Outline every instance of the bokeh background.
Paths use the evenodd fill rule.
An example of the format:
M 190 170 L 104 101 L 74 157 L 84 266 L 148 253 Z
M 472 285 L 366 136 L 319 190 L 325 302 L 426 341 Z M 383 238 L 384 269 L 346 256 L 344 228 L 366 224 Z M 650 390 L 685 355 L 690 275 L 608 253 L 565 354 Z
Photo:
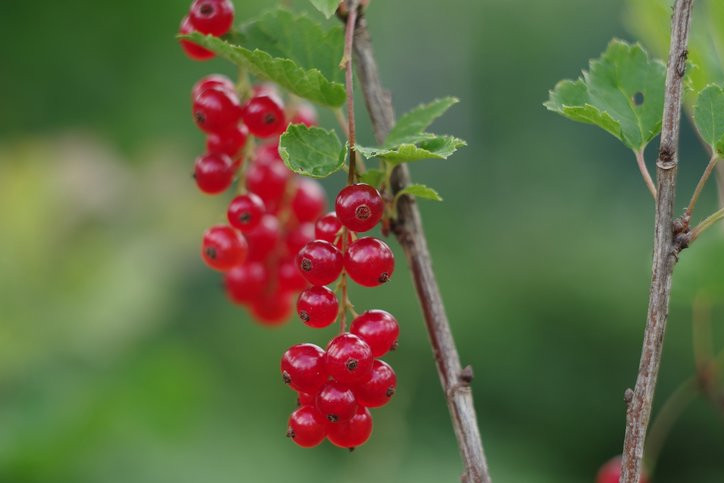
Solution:
M 217 275 L 204 267 L 197 253 L 202 231 L 223 217 L 225 200 L 199 195 L 189 175 L 194 157 L 203 149 L 203 138 L 191 121 L 188 91 L 197 78 L 210 72 L 235 73 L 225 62 L 192 63 L 173 39 L 188 0 L 104 2 L 75 0 L 65 2 L 4 0 L 0 2 L 0 422 L 0 481 L 5 483 L 236 482 L 458 482 L 460 462 L 417 302 L 401 254 L 395 279 L 382 289 L 353 291 L 356 305 L 394 312 L 402 326 L 401 349 L 389 357 L 399 376 L 398 394 L 388 406 L 375 412 L 374 438 L 352 455 L 326 444 L 314 450 L 301 450 L 283 437 L 294 399 L 278 375 L 278 358 L 289 345 L 302 341 L 324 342 L 335 329 L 313 332 L 294 320 L 276 331 L 260 327 L 226 300 Z M 434 127 L 467 139 L 470 145 L 448 161 L 416 163 L 413 177 L 438 189 L 446 202 L 421 204 L 435 265 L 463 362 L 475 367 L 474 398 L 492 474 L 496 482 L 589 482 L 603 462 L 620 451 L 624 426 L 623 390 L 634 383 L 647 302 L 654 208 L 629 152 L 605 132 L 549 114 L 541 105 L 556 80 L 574 76 L 616 36 L 635 41 L 624 0 L 503 0 L 427 2 L 397 0 L 372 2 L 368 17 L 383 77 L 399 112 L 436 97 L 455 94 L 463 101 Z M 710 302 L 714 346 L 723 347 L 724 246 L 721 233 L 713 230 L 682 256 L 676 280 L 656 407 L 693 371 L 691 306 L 697 295 Z M 656 482 L 724 482 L 724 427 L 720 408 L 698 398 L 676 423 L 664 447 Z M 707 161 L 689 127 L 683 128 L 680 207 Z M 238 19 L 248 18 L 269 7 L 268 1 L 235 1 Z M 717 205 L 715 186 L 707 187 L 698 215 L 712 211 Z M 372 139 L 361 109 L 361 139 Z M 329 193 L 339 188 L 341 177 L 324 181 Z

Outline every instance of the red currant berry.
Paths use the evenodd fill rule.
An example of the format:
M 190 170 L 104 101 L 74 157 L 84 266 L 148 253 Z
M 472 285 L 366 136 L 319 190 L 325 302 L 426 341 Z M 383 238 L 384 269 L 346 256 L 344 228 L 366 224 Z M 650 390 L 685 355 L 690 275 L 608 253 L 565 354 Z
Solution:
M 292 313 L 292 297 L 287 293 L 280 290 L 276 290 L 269 293 L 265 293 L 253 300 L 250 307 L 251 313 L 257 322 L 263 325 L 273 326 L 278 325 L 286 321 Z
M 285 128 L 285 121 L 283 108 L 272 96 L 264 95 L 259 95 L 251 98 L 242 108 L 242 117 L 249 130 L 253 135 L 263 138 L 279 134 L 283 132 Z
M 317 114 L 316 110 L 313 105 L 307 102 L 300 102 L 297 106 L 294 114 L 290 122 L 292 124 L 303 124 L 308 127 L 313 126 L 318 124 L 317 118 Z
M 278 269 L 278 281 L 279 289 L 283 291 L 296 293 L 306 289 L 309 286 L 306 280 L 299 271 L 297 267 L 296 262 L 293 257 L 285 257 L 279 262 Z
M 290 231 L 287 235 L 286 240 L 286 244 L 288 252 L 295 255 L 308 243 L 314 240 L 314 226 L 310 223 L 302 223 Z
M 201 61 L 208 60 L 214 57 L 214 53 L 194 43 L 187 40 L 180 40 L 180 43 L 187 56 L 191 59 Z M 194 27 L 192 25 L 188 16 L 185 16 L 182 20 L 179 30 L 179 33 L 183 35 L 189 34 L 195 31 Z
M 399 327 L 395 318 L 387 312 L 382 310 L 368 310 L 355 318 L 350 327 L 350 332 L 358 336 L 366 342 L 370 347 L 374 357 L 379 357 L 396 348 L 399 334 Z
M 220 88 L 231 92 L 235 92 L 235 87 L 233 82 L 226 76 L 219 74 L 212 74 L 202 78 L 193 85 L 192 92 L 192 101 L 196 99 L 196 97 L 204 91 L 210 88 Z
M 322 328 L 331 324 L 336 320 L 339 309 L 338 299 L 332 290 L 324 286 L 316 286 L 307 289 L 300 293 L 297 302 L 297 312 L 301 320 L 307 325 L 314 328 Z
M 224 154 L 206 154 L 197 158 L 195 162 L 193 176 L 199 189 L 206 194 L 217 194 L 223 192 L 232 184 L 235 172 L 235 167 L 230 158 Z
M 191 5 L 189 15 L 189 20 L 195 29 L 202 33 L 217 36 L 225 35 L 230 29 L 233 22 L 234 12 L 233 4 L 228 0 L 195 0 Z
M 292 210 L 298 221 L 303 222 L 312 222 L 320 216 L 326 207 L 326 196 L 324 190 L 319 182 L 306 178 L 298 178 L 297 184 L 297 188 L 291 203 Z
M 324 358 L 325 354 L 321 348 L 313 344 L 306 343 L 292 346 L 283 354 L 281 362 L 281 371 L 284 382 L 292 387 L 295 391 L 315 394 L 324 384 L 328 378 L 325 368 Z
M 322 442 L 326 435 L 326 421 L 316 408 L 308 405 L 304 405 L 293 412 L 289 418 L 288 425 L 287 435 L 298 445 L 305 448 L 310 448 L 316 446 Z
M 266 143 L 258 146 L 255 151 L 254 156 L 255 162 L 261 163 L 275 161 L 282 161 L 282 160 L 278 152 L 278 143 Z
M 316 394 L 312 394 L 304 392 L 298 392 L 297 403 L 298 407 L 307 406 L 312 406 L 316 407 Z
M 250 262 L 234 267 L 225 273 L 225 286 L 228 297 L 234 302 L 238 304 L 249 304 L 262 295 L 268 279 L 267 271 L 264 265 L 258 262 Z
M 246 257 L 248 250 L 248 246 L 244 237 L 237 231 L 231 227 L 224 225 L 217 225 L 208 229 L 203 236 L 202 249 L 202 257 L 208 266 L 216 270 L 225 271 L 243 263 Z
M 221 133 L 230 129 L 238 123 L 240 118 L 240 107 L 236 94 L 225 89 L 216 87 L 212 87 L 203 91 L 194 99 L 192 112 L 195 121 L 198 127 L 203 131 L 207 133 Z
M 268 205 L 272 205 L 280 201 L 284 195 L 286 188 L 287 180 L 291 177 L 291 173 L 281 161 L 263 162 L 255 161 L 249 168 L 246 174 L 246 186 L 248 190 L 258 195 Z
M 596 483 L 619 483 L 622 470 L 622 461 L 621 456 L 616 456 L 607 462 L 600 468 L 596 478 Z M 642 470 L 642 474 L 639 480 L 640 483 L 648 483 L 649 480 L 647 475 Z
M 357 232 L 364 232 L 370 230 L 378 223 L 382 216 L 384 205 L 383 199 L 377 190 L 372 186 L 365 184 L 354 184 L 343 188 L 338 195 L 335 202 L 335 211 L 342 224 L 351 230 Z
M 249 252 L 248 259 L 254 261 L 261 261 L 266 259 L 276 247 L 280 239 L 280 231 L 279 222 L 276 216 L 269 214 L 264 214 L 257 226 L 250 230 L 246 231 L 245 236 L 249 245 Z
M 374 360 L 372 370 L 372 375 L 370 379 L 360 384 L 356 385 L 353 389 L 358 403 L 366 407 L 379 407 L 385 405 L 394 394 L 396 389 L 396 375 L 392 368 L 386 363 L 380 360 Z
M 233 158 L 240 158 L 242 149 L 246 144 L 248 136 L 248 131 L 243 124 L 238 124 L 225 131 L 220 133 L 214 133 L 208 134 L 206 144 L 208 153 L 220 153 L 225 154 Z
M 394 257 L 392 252 L 388 246 L 381 240 L 371 237 L 365 237 L 357 240 L 348 247 L 344 257 L 344 267 L 351 279 L 359 284 L 366 287 L 373 287 L 388 282 L 394 271 Z
M 347 386 L 341 383 L 334 381 L 328 381 L 321 389 L 316 397 L 316 407 L 331 423 L 338 423 L 348 420 L 354 416 L 357 408 L 357 403 L 353 391 Z
M 333 444 L 339 447 L 352 449 L 365 443 L 369 438 L 372 432 L 373 423 L 371 415 L 368 409 L 362 406 L 358 406 L 356 414 L 350 420 L 336 424 L 331 424 L 327 425 L 327 438 Z
M 315 240 L 308 243 L 301 249 L 297 255 L 297 264 L 301 272 L 308 281 L 313 285 L 325 285 L 330 283 L 337 279 L 342 270 L 343 260 L 341 252 L 331 243 L 320 240 Z
M 328 343 L 325 362 L 327 372 L 336 380 L 343 383 L 350 384 L 361 383 L 369 378 L 372 370 L 373 360 L 372 352 L 368 344 L 356 335 L 348 333 L 344 333 L 337 336 Z
M 258 226 L 265 212 L 265 207 L 262 199 L 253 193 L 248 193 L 234 198 L 229 205 L 227 212 L 227 217 L 230 224 L 236 228 L 243 232 L 248 232 Z
M 330 212 L 318 219 L 315 223 L 315 238 L 323 240 L 332 243 L 334 243 L 336 237 L 342 227 L 342 225 L 335 212 Z

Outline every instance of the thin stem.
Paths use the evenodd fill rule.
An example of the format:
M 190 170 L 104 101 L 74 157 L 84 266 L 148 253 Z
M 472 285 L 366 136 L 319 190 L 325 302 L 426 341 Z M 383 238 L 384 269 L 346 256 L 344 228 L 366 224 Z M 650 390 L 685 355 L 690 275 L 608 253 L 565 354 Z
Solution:
M 657 191 L 655 185 L 647 168 L 645 163 L 644 154 L 644 150 L 635 151 L 637 163 L 645 184 L 655 200 L 656 200 L 657 196 Z
M 695 189 L 691 199 L 687 208 L 685 212 L 685 217 L 690 218 L 693 212 L 695 206 L 704 187 L 719 160 L 717 153 L 711 156 L 710 160 Z
M 720 220 L 724 219 L 724 208 L 721 208 L 706 218 L 702 221 L 693 229 L 691 231 L 689 238 L 689 244 L 693 243 L 700 235 L 703 232 Z
M 348 13 L 346 24 L 344 52 L 340 66 L 345 68 L 345 81 L 347 101 L 347 115 L 349 154 L 348 185 L 354 183 L 357 157 L 355 147 L 356 142 L 354 100 L 352 51 L 354 42 L 354 33 L 358 15 L 359 5 L 359 0 L 348 0 Z

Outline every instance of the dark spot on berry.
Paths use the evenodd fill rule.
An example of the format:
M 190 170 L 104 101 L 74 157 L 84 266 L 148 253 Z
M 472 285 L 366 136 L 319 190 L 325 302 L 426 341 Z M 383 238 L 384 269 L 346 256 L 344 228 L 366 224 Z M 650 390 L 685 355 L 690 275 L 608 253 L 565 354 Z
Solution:
M 198 112 L 194 112 L 194 117 L 197 123 L 200 124 L 205 124 L 206 120 L 206 119 L 205 115 L 201 112 L 197 111 Z
M 271 113 L 266 113 L 263 118 L 263 122 L 266 124 L 275 124 L 277 119 L 275 115 Z
M 371 215 L 371 210 L 369 206 L 362 204 L 364 205 L 359 205 L 355 210 L 355 216 L 357 219 L 364 220 L 368 219 Z
M 295 431 L 294 433 L 293 429 L 289 428 L 286 434 L 286 437 L 293 439 L 295 438 Z
M 303 258 L 301 261 L 300 266 L 303 271 L 307 272 L 311 270 L 312 268 L 312 261 L 308 258 Z
M 386 283 L 390 278 L 389 274 L 387 272 L 383 272 L 379 277 L 379 279 L 378 279 L 380 283 Z
M 297 407 L 301 407 L 301 401 L 299 397 L 298 397 L 296 401 Z
M 399 345 L 399 344 L 398 340 L 395 340 L 390 349 L 392 351 L 396 351 Z
M 333 414 L 329 414 L 328 416 L 327 414 L 327 418 L 330 422 L 335 423 L 338 421 L 338 417 L 337 416 Z
M 358 365 L 358 360 L 354 359 L 349 359 L 345 364 L 347 370 L 351 371 L 355 371 Z
M 305 311 L 300 311 L 298 315 L 299 315 L 300 319 L 306 322 L 307 322 L 311 319 L 310 318 L 309 314 Z
M 640 92 L 636 92 L 633 96 L 633 103 L 637 106 L 638 106 L 642 105 L 644 101 L 644 97 L 643 93 L 639 91 Z
M 282 377 L 282 378 L 285 384 L 290 384 L 292 379 L 288 372 L 284 371 L 283 370 Z
M 241 223 L 246 224 L 251 220 L 252 216 L 250 213 L 246 212 L 243 212 L 239 217 L 240 224 Z
M 205 253 L 207 256 L 208 257 L 213 260 L 216 259 L 217 255 L 216 249 L 212 247 L 208 247 L 205 249 Z
M 391 386 L 387 389 L 386 393 L 385 393 L 388 398 L 393 396 L 395 393 L 395 388 Z
M 214 5 L 209 2 L 207 2 L 202 5 L 199 12 L 205 16 L 211 16 L 214 12 Z

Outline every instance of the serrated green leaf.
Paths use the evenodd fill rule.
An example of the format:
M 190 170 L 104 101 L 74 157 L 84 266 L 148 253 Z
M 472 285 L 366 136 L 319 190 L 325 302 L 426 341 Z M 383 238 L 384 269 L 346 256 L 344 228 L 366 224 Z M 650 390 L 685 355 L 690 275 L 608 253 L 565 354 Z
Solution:
M 369 169 L 363 173 L 359 177 L 360 181 L 375 187 L 379 187 L 382 183 L 385 178 L 385 172 L 381 170 L 377 169 Z
M 412 195 L 421 198 L 437 201 L 442 201 L 442 199 L 437 191 L 431 188 L 421 184 L 414 184 L 408 186 L 402 190 L 398 192 L 396 196 L 400 196 L 404 194 Z
M 237 64 L 245 67 L 258 76 L 273 81 L 294 94 L 320 104 L 333 107 L 340 107 L 344 102 L 346 97 L 344 85 L 336 82 L 332 82 L 325 78 L 318 69 L 304 69 L 290 59 L 273 57 L 267 52 L 257 49 L 252 51 L 243 47 L 231 44 L 219 38 L 210 35 L 205 36 L 197 32 L 188 35 L 178 36 L 192 41 Z
M 334 130 L 327 130 L 317 127 L 308 127 L 303 124 L 294 124 L 289 126 L 280 138 L 278 151 L 286 166 L 295 173 L 306 176 L 317 178 L 323 178 L 341 169 L 346 160 L 347 150 L 340 142 Z
M 340 0 L 310 0 L 313 6 L 316 8 L 327 18 L 331 17 L 336 11 L 339 6 Z
M 436 136 L 432 138 L 427 138 L 416 144 L 408 143 L 381 148 L 367 147 L 357 145 L 355 149 L 365 157 L 373 157 L 382 158 L 394 165 L 406 162 L 416 161 L 426 159 L 446 159 L 455 152 L 458 148 L 466 145 L 465 141 L 455 137 L 454 136 Z
M 712 148 L 722 154 L 721 148 L 724 147 L 724 88 L 718 85 L 712 84 L 702 90 L 698 95 L 694 109 L 694 118 L 696 126 L 703 140 L 709 144 Z
M 660 132 L 663 107 L 663 95 L 665 79 L 665 67 L 662 62 L 650 59 L 644 49 L 638 44 L 631 45 L 619 40 L 613 40 L 600 58 L 590 61 L 590 70 L 583 72 L 583 77 L 575 81 L 560 81 L 549 94 L 549 100 L 544 103 L 545 107 L 575 121 L 597 125 L 621 140 L 625 145 L 634 150 L 640 150 Z
M 437 99 L 429 103 L 418 106 L 401 117 L 396 123 L 388 135 L 385 144 L 388 145 L 401 144 L 407 142 L 405 138 L 423 133 L 432 123 L 436 119 L 442 115 L 453 105 L 460 101 L 456 98 L 452 97 L 444 97 L 446 98 Z

